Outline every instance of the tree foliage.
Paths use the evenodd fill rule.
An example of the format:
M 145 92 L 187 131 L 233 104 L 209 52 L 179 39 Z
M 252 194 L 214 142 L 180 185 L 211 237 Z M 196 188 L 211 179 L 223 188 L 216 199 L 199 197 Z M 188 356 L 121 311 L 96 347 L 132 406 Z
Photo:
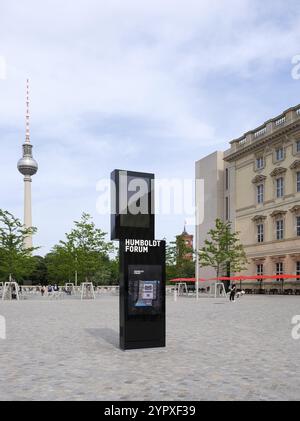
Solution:
M 90 281 L 98 283 L 107 283 L 111 281 L 111 277 L 114 272 L 109 256 L 114 250 L 113 243 L 105 241 L 106 233 L 96 227 L 90 215 L 84 212 L 79 221 L 74 221 L 74 227 L 70 232 L 65 234 L 65 240 L 59 242 L 46 257 L 46 262 L 50 279 L 57 282 L 65 280 L 70 281 L 74 280 L 75 272 L 78 278 L 78 282 L 86 281 Z
M 23 281 L 29 281 L 34 285 L 46 285 L 47 283 L 48 276 L 48 272 L 44 257 L 38 255 L 34 255 L 36 256 L 33 256 L 34 268 L 30 276 L 26 276 Z
M 26 237 L 32 235 L 36 232 L 36 228 L 32 227 L 30 228 L 26 228 L 19 219 L 13 216 L 10 212 L 0 209 L 0 276 L 2 280 L 6 280 L 10 275 L 15 279 L 19 281 L 31 274 L 35 266 L 35 262 L 32 256 L 32 252 L 38 248 L 24 248 L 24 242 Z
M 246 269 L 247 259 L 243 246 L 239 241 L 239 232 L 232 232 L 231 226 L 231 222 L 223 222 L 221 219 L 217 218 L 215 224 L 215 228 L 209 230 L 208 234 L 209 238 L 205 240 L 204 245 L 199 252 L 199 262 L 201 266 L 212 266 L 215 270 L 218 278 L 222 271 L 225 271 L 230 263 L 230 272 L 239 272 L 242 270 Z

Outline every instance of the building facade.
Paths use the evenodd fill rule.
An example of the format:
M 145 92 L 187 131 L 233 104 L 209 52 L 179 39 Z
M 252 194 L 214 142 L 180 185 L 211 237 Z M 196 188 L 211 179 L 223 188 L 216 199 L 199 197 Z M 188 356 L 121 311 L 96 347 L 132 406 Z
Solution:
M 204 180 L 204 196 L 196 183 L 196 188 L 199 188 L 196 192 L 196 203 L 198 208 L 201 209 L 201 201 L 205 201 L 202 205 L 203 213 L 203 221 L 199 226 L 195 228 L 195 249 L 198 250 L 203 246 L 208 232 L 215 224 L 216 218 L 224 219 L 224 168 L 225 164 L 224 157 L 224 153 L 219 150 L 196 162 L 196 179 L 200 180 Z M 199 277 L 204 278 L 210 278 L 215 276 L 214 268 L 208 267 L 203 268 L 199 268 Z
M 240 239 L 245 249 L 249 264 L 243 275 L 300 274 L 300 105 L 287 110 L 280 115 L 269 120 L 259 127 L 230 142 L 230 148 L 224 152 L 216 152 L 196 162 L 196 178 L 203 178 L 205 184 L 204 205 L 204 223 L 197 228 L 198 243 L 200 248 L 206 238 L 207 232 L 214 224 L 214 220 L 218 217 L 224 220 L 230 220 L 234 229 L 240 233 Z M 210 269 L 200 270 L 200 276 L 212 275 Z M 201 199 L 196 191 L 196 200 L 198 204 Z

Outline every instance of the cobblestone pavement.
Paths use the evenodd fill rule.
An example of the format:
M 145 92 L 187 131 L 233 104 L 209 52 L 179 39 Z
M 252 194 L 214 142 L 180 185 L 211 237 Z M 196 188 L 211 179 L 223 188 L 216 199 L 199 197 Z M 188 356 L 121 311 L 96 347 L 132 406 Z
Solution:
M 7 340 L 0 339 L 0 400 L 195 400 L 300 400 L 300 340 L 294 340 L 291 335 L 293 315 L 300 314 L 300 296 L 245 296 L 233 303 L 224 299 L 200 298 L 198 302 L 193 297 L 181 297 L 175 303 L 170 296 L 167 301 L 167 347 L 163 349 L 153 349 L 122 351 L 118 349 L 118 296 L 101 296 L 94 301 L 67 300 L 51 301 L 47 299 L 0 302 L 0 315 L 6 316 L 7 330 Z

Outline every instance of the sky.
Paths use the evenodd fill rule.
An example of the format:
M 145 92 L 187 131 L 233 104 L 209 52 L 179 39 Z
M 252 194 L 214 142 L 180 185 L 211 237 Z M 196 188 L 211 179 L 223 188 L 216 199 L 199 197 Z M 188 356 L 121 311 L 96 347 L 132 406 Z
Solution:
M 0 186 L 0 206 L 23 220 L 23 180 L 16 167 L 25 137 L 25 94 L 26 78 L 30 79 L 31 140 L 34 158 L 38 161 L 39 169 L 32 182 L 33 224 L 39 229 L 33 243 L 41 247 L 38 253 L 43 255 L 62 239 L 83 212 L 91 213 L 97 226 L 109 233 L 110 227 L 109 215 L 99 214 L 96 206 L 100 194 L 96 188 L 98 181 L 107 178 L 114 168 L 155 173 L 158 179 L 194 179 L 195 161 L 214 151 L 227 149 L 229 141 L 256 127 L 285 110 L 300 103 L 300 78 L 295 77 L 295 61 L 300 53 L 300 2 L 296 0 L 148 0 L 82 0 L 70 1 L 0 0 L 0 143 L 1 147 Z M 182 231 L 186 214 L 156 215 L 156 237 L 171 240 Z M 189 225 L 186 230 L 193 232 L 193 226 Z

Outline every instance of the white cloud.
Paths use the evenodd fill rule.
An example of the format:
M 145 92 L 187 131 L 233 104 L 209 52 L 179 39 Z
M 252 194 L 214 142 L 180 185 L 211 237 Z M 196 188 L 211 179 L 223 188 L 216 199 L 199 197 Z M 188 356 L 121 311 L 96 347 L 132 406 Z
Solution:
M 82 112 L 94 111 L 114 115 L 129 115 L 157 122 L 157 126 L 163 128 L 161 136 L 172 134 L 180 139 L 184 136 L 186 140 L 197 137 L 205 143 L 213 130 L 201 117 L 201 108 L 206 106 L 206 102 L 199 103 L 194 100 L 202 95 L 200 84 L 198 96 L 195 92 L 195 80 L 214 74 L 219 77 L 228 72 L 241 76 L 250 77 L 258 71 L 266 71 L 275 61 L 290 58 L 298 46 L 297 21 L 287 28 L 281 28 L 271 22 L 256 24 L 253 2 L 243 1 L 166 1 L 161 2 L 119 1 L 101 2 L 97 1 L 57 2 L 45 2 L 39 5 L 30 0 L 22 5 L 14 0 L 7 6 L 2 27 L 2 44 L 8 55 L 10 81 L 5 94 L 11 93 L 11 100 L 2 105 L 2 113 L 15 116 L 16 103 L 22 104 L 23 87 L 21 83 L 28 73 L 32 80 L 32 110 L 35 120 L 44 125 L 52 121 L 53 125 L 75 121 Z M 254 61 L 256 65 L 251 71 L 250 66 Z M 14 30 L 9 29 L 13 21 Z
M 56 195 L 72 202 L 72 190 L 83 191 L 89 187 L 92 192 L 97 180 L 116 166 L 143 169 L 153 167 L 165 173 L 182 174 L 182 166 L 188 166 L 189 175 L 193 175 L 194 161 L 210 148 L 238 136 L 251 127 L 244 127 L 271 116 L 263 113 L 274 112 L 274 95 L 280 96 L 280 88 L 286 92 L 290 77 L 290 58 L 300 53 L 300 16 L 299 5 L 297 1 L 213 0 L 160 0 L 144 1 L 136 0 L 116 1 L 82 0 L 61 2 L 57 0 L 32 1 L 2 0 L 0 22 L 0 56 L 5 58 L 7 80 L 0 80 L 0 128 L 11 135 L 0 135 L 1 146 L 8 151 L 10 159 L 1 167 L 4 172 L 15 171 L 11 160 L 17 160 L 24 133 L 24 102 L 25 80 L 28 75 L 31 80 L 31 122 L 35 156 L 41 167 L 33 183 L 41 198 Z M 11 196 L 5 191 L 5 208 L 11 208 Z M 273 87 L 269 95 L 261 96 L 265 85 Z M 62 218 L 68 219 L 67 210 L 63 210 Z M 287 69 L 285 74 L 277 70 L 282 67 Z M 17 179 L 13 174 L 12 187 Z

